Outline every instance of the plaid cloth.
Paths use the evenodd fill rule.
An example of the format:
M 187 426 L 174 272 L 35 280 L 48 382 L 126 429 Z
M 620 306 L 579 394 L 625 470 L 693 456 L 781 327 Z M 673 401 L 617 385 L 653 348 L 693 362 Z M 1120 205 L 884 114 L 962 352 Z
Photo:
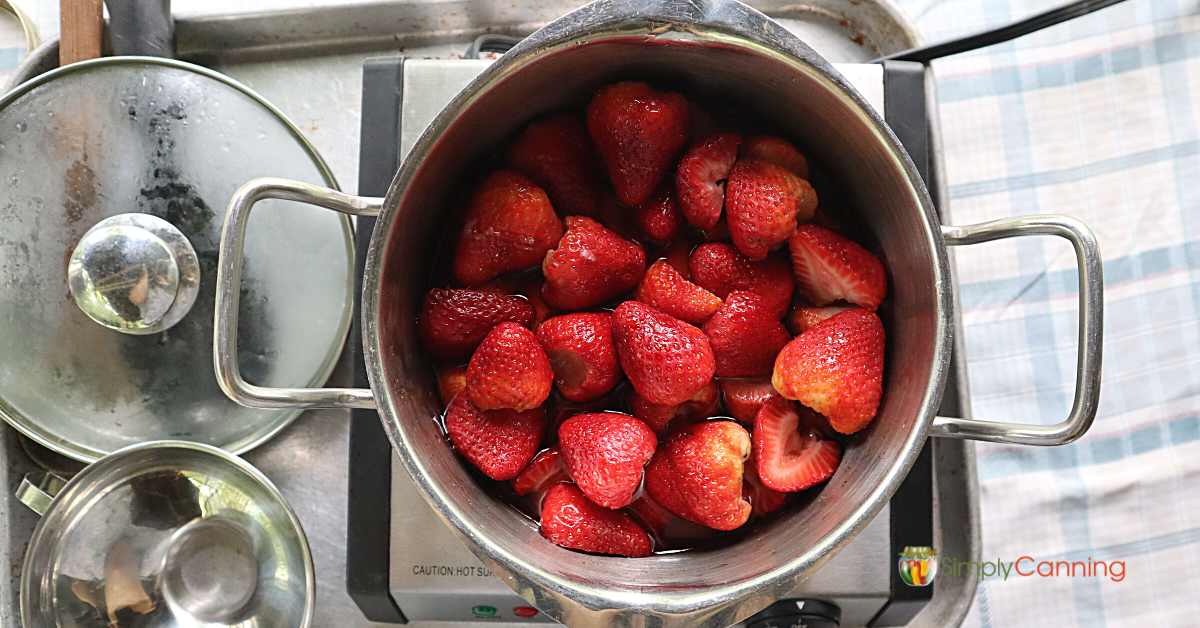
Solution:
M 1124 581 L 1100 577 L 993 577 L 982 580 L 967 626 L 1183 626 L 1200 620 L 1200 430 L 1200 0 L 1132 0 L 1124 4 L 1012 42 L 936 63 L 952 221 L 962 224 L 1039 212 L 1069 213 L 1086 221 L 1097 232 L 1105 259 L 1106 315 L 1104 386 L 1099 415 L 1090 433 L 1076 444 L 1052 449 L 978 444 L 984 559 L 1009 562 L 1027 555 L 1039 560 L 1125 560 Z M 1050 423 L 1065 417 L 1073 395 L 1076 321 L 1075 260 L 1068 244 L 1048 237 L 964 247 L 956 252 L 974 415 L 985 418 Z M 930 42 L 1010 21 L 1047 7 L 1043 0 L 898 0 Z M 21 55 L 19 31 L 0 25 L 0 82 Z M 46 36 L 56 30 L 54 3 L 22 2 Z

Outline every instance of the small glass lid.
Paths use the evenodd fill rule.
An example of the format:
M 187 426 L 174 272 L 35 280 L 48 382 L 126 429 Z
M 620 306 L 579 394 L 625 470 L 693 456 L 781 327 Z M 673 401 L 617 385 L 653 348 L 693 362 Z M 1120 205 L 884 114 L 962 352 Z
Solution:
M 213 368 L 213 307 L 220 231 L 227 204 L 237 188 L 254 177 L 274 176 L 334 186 L 326 165 L 289 121 L 247 88 L 205 68 L 166 59 L 115 56 L 74 64 L 32 79 L 0 99 L 0 379 L 0 416 L 42 445 L 87 462 L 131 444 L 162 438 L 208 443 L 239 453 L 264 441 L 294 418 L 299 411 L 243 408 L 228 400 L 218 387 Z M 353 257 L 350 223 L 344 216 L 297 202 L 273 200 L 260 203 L 249 221 L 239 329 L 241 370 L 250 382 L 268 386 L 321 386 L 332 370 L 348 330 L 352 305 Z
M 60 491 L 33 534 L 24 562 L 21 585 L 21 614 L 25 626 L 92 627 L 267 626 L 283 628 L 307 626 L 312 616 L 315 586 L 312 560 L 307 541 L 295 515 L 269 480 L 246 462 L 213 447 L 177 441 L 159 441 L 123 449 L 86 468 Z

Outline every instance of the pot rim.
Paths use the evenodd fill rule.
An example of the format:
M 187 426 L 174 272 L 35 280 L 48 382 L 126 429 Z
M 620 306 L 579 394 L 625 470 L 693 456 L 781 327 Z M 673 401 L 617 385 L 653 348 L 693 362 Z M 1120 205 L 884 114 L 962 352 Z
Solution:
M 694 621 L 701 617 L 736 621 L 759 608 L 730 608 L 738 601 L 755 595 L 764 607 L 781 581 L 789 584 L 825 563 L 871 521 L 903 481 L 926 440 L 946 381 L 952 338 L 952 292 L 948 287 L 948 256 L 930 196 L 910 157 L 882 118 L 829 63 L 779 25 L 755 10 L 735 2 L 686 3 L 685 11 L 703 12 L 700 22 L 679 12 L 681 3 L 659 0 L 650 7 L 628 0 L 601 0 L 547 25 L 489 67 L 445 107 L 416 142 L 389 187 L 367 254 L 362 303 L 363 349 L 371 388 L 376 392 L 381 420 L 395 451 L 427 502 L 514 590 L 552 616 L 561 619 L 571 610 L 561 603 L 563 597 L 587 609 L 647 613 Z M 538 54 L 583 44 L 626 38 L 648 41 L 661 37 L 717 42 L 786 64 L 794 71 L 806 74 L 829 90 L 885 145 L 897 168 L 904 172 L 925 235 L 921 245 L 929 250 L 936 312 L 930 375 L 920 406 L 920 417 L 906 437 L 898 455 L 880 482 L 850 516 L 815 544 L 778 567 L 738 582 L 696 591 L 642 591 L 568 582 L 521 556 L 488 543 L 485 526 L 467 519 L 462 511 L 443 496 L 441 486 L 414 450 L 408 428 L 396 413 L 383 362 L 380 331 L 382 263 L 397 210 L 423 166 L 424 157 L 435 148 L 443 132 L 499 82 L 533 62 Z M 736 28 L 750 19 L 757 29 Z M 538 594 L 542 591 L 554 592 L 554 597 Z

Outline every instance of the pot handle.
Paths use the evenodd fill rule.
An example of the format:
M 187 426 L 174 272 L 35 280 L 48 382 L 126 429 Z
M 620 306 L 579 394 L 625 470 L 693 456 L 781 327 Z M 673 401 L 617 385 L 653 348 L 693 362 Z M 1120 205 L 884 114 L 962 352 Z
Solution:
M 1037 235 L 1055 235 L 1068 240 L 1075 250 L 1079 287 L 1079 319 L 1075 393 L 1072 407 L 1066 421 L 1046 426 L 939 416 L 933 420 L 930 436 L 977 440 L 1001 443 L 1044 446 L 1068 444 L 1088 432 L 1096 414 L 1100 389 L 1102 352 L 1103 278 L 1100 252 L 1094 233 L 1079 220 L 1064 215 L 1033 215 L 962 226 L 942 226 L 942 238 L 948 246 L 962 246 L 1006 238 Z
M 275 388 L 258 386 L 247 382 L 241 377 L 238 361 L 237 340 L 241 272 L 243 264 L 245 232 L 251 208 L 262 199 L 283 199 L 311 204 L 354 216 L 376 216 L 382 208 L 383 198 L 353 196 L 332 189 L 301 182 L 277 178 L 258 178 L 245 183 L 233 195 L 222 227 L 214 313 L 214 368 L 219 385 L 229 398 L 243 406 L 261 408 L 375 408 L 375 403 L 371 389 L 335 388 Z
M 66 484 L 67 480 L 51 472 L 45 472 L 38 476 L 32 473 L 23 477 L 15 493 L 16 498 L 32 511 L 40 517 L 45 514 L 58 494 Z

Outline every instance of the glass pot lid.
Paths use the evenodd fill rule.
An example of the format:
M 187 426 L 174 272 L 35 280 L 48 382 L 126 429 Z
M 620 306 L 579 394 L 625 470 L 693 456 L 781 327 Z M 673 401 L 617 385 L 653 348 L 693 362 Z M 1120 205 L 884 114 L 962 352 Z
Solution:
M 69 65 L 30 80 L 0 99 L 0 351 L 0 416 L 41 444 L 78 460 L 91 461 L 127 445 L 157 439 L 179 439 L 211 444 L 239 453 L 264 441 L 293 419 L 299 411 L 243 408 L 228 400 L 219 388 L 212 367 L 213 304 L 220 230 L 228 201 L 239 186 L 257 176 L 277 176 L 335 187 L 331 173 L 311 146 L 281 113 L 245 87 L 207 68 L 159 58 L 113 57 Z M 270 386 L 320 386 L 325 382 L 344 343 L 352 307 L 353 253 L 349 219 L 317 208 L 287 201 L 267 201 L 257 208 L 248 226 L 239 333 L 241 369 L 249 381 Z
M 24 560 L 21 584 L 21 614 L 25 626 L 60 626 L 66 628 L 130 626 L 243 626 L 302 627 L 312 620 L 315 584 L 311 554 L 301 526 L 285 500 L 268 479 L 246 462 L 211 446 L 179 441 L 158 441 L 124 448 L 87 467 L 60 490 L 34 532 Z

